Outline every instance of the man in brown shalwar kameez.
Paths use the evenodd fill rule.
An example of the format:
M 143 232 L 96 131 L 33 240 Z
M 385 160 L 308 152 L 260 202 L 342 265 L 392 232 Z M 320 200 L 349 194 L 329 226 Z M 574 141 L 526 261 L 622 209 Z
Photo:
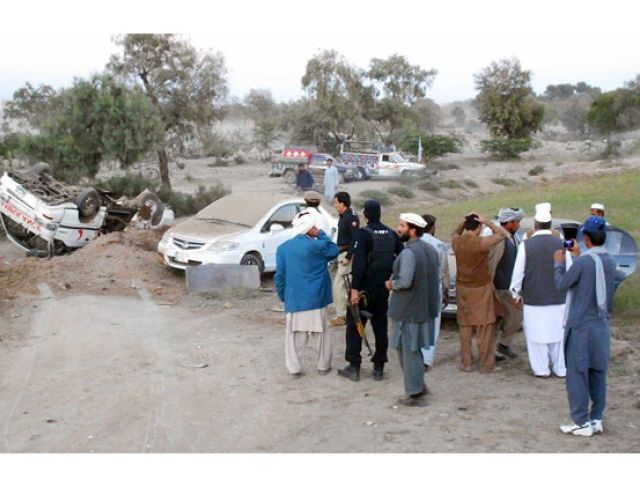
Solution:
M 476 214 L 469 214 L 452 233 L 451 242 L 456 259 L 456 286 L 457 320 L 459 326 L 461 349 L 461 370 L 468 372 L 472 371 L 472 338 L 475 333 L 479 356 L 479 368 L 482 373 L 489 373 L 494 370 L 495 362 L 494 348 L 496 315 L 495 306 L 495 290 L 489 266 L 489 252 L 492 247 L 506 238 L 507 234 L 504 230 Z M 480 237 L 484 225 L 492 230 L 493 235 Z

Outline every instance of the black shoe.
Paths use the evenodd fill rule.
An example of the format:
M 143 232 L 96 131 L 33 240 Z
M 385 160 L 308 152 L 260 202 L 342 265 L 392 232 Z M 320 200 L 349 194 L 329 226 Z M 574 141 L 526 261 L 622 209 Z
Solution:
M 511 359 L 515 359 L 519 356 L 513 352 L 509 346 L 506 346 L 499 343 L 496 350 L 498 355 L 499 354 L 506 357 L 507 357 Z
M 495 358 L 496 362 L 498 362 L 505 361 L 507 357 L 496 352 L 495 354 Z
M 423 395 L 418 396 L 410 395 L 412 396 L 404 397 L 398 399 L 397 403 L 404 406 L 413 407 L 426 407 L 426 402 Z
M 353 381 L 359 381 L 360 375 L 360 369 L 359 365 L 350 364 L 344 368 L 337 371 L 338 375 L 349 379 Z
M 381 381 L 383 379 L 384 367 L 382 366 L 374 366 L 374 368 L 372 374 L 373 379 L 377 381 Z

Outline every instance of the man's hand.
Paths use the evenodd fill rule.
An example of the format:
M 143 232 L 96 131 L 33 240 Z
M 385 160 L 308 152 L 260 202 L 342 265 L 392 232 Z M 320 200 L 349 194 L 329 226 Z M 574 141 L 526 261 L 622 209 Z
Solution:
M 314 226 L 308 231 L 307 235 L 313 238 L 317 238 L 319 236 L 320 230 L 315 226 Z
M 385 287 L 389 290 L 391 291 L 393 288 L 392 282 L 391 280 L 387 280 L 385 283 Z
M 341 265 L 346 266 L 348 266 L 351 262 L 351 260 L 345 257 L 341 260 L 340 261 Z
M 522 296 L 518 296 L 518 297 L 512 300 L 513 304 L 519 309 L 522 309 L 523 305 L 523 300 Z
M 563 250 L 556 250 L 554 253 L 554 262 L 557 263 L 564 263 L 565 259 L 565 251 Z
M 360 295 L 359 291 L 355 289 L 351 289 L 351 291 L 350 300 L 352 305 L 358 305 L 358 304 L 360 300 Z
M 481 223 L 481 224 L 488 225 L 489 222 L 484 216 L 477 214 L 476 213 L 477 217 L 477 221 Z

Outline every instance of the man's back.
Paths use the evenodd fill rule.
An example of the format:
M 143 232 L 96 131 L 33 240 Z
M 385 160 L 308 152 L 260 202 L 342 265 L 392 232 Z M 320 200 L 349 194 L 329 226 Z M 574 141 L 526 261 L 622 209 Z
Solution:
M 564 245 L 562 240 L 549 234 L 537 234 L 524 241 L 525 257 L 526 261 L 522 286 L 522 295 L 525 304 L 535 306 L 562 305 L 566 300 L 566 294 L 557 289 L 554 282 L 554 252 L 558 250 L 564 250 Z
M 359 229 L 356 233 L 356 243 L 354 247 L 354 255 L 352 271 L 353 279 L 353 288 L 359 289 L 384 288 L 384 283 L 390 278 L 396 256 L 402 251 L 403 247 L 396 232 L 380 222 L 370 222 L 366 227 Z
M 572 303 L 570 307 L 570 316 L 568 320 L 568 325 L 573 327 L 591 321 L 598 320 L 597 312 L 596 277 L 595 260 L 588 255 L 583 254 L 576 259 L 570 270 L 577 269 L 573 272 L 578 274 L 578 280 L 572 293 Z M 599 255 L 602 261 L 605 279 L 607 298 L 607 309 L 610 314 L 612 310 L 614 291 L 614 280 L 616 272 L 616 261 L 607 253 Z
M 488 256 L 488 250 L 482 246 L 482 241 L 479 237 L 469 234 L 463 234 L 452 239 L 452 248 L 456 257 L 456 281 L 459 285 L 467 287 L 482 287 L 492 282 L 489 269 Z

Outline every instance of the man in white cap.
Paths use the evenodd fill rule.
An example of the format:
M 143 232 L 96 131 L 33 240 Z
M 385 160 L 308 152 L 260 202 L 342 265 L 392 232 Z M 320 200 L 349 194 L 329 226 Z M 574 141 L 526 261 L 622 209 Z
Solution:
M 605 216 L 605 208 L 604 204 L 600 203 L 593 203 L 590 208 L 590 213 L 592 216 L 596 216 L 604 218 Z
M 386 282 L 386 288 L 392 292 L 388 313 L 393 322 L 391 346 L 398 350 L 399 361 L 404 374 L 405 395 L 398 403 L 408 406 L 425 406 L 424 396 L 428 393 L 424 380 L 424 370 L 421 349 L 433 346 L 435 335 L 434 329 L 435 318 L 440 314 L 440 280 L 438 252 L 433 246 L 420 240 L 427 224 L 421 216 L 414 213 L 405 213 L 400 216 L 398 232 L 401 241 L 406 242 L 405 247 L 394 261 L 392 278 Z
M 326 264 L 338 256 L 339 250 L 336 244 L 332 242 L 325 232 L 317 228 L 317 214 L 312 210 L 306 210 L 296 215 L 293 221 L 294 237 L 279 246 L 276 253 L 276 266 L 275 283 L 278 296 L 284 302 L 286 314 L 285 359 L 287 369 L 295 379 L 302 375 L 301 356 L 306 345 L 312 342 L 317 352 L 316 364 L 319 374 L 326 375 L 331 369 L 332 352 L 329 335 L 327 306 L 333 302 L 331 280 Z
M 565 313 L 566 293 L 557 289 L 554 282 L 554 251 L 564 250 L 564 241 L 551 233 L 552 221 L 550 203 L 536 204 L 534 233 L 519 246 L 510 286 L 510 290 L 515 302 L 523 307 L 524 330 L 530 365 L 535 376 L 545 378 L 550 376 L 549 363 L 554 374 L 559 377 L 566 377 L 566 370 L 562 343 L 564 334 L 563 323 Z
M 491 249 L 489 261 L 497 297 L 501 307 L 498 340 L 496 347 L 496 359 L 501 360 L 518 357 L 511 349 L 512 340 L 522 324 L 522 310 L 515 305 L 509 289 L 519 245 L 522 241 L 518 233 L 524 213 L 521 208 L 502 208 L 498 214 L 498 220 L 501 226 L 508 234 L 507 238 Z
M 325 216 L 321 213 L 319 208 L 322 199 L 321 195 L 317 192 L 311 190 L 304 193 L 304 198 L 307 209 L 313 209 L 313 211 L 316 215 L 317 220 L 316 227 L 320 230 L 324 231 L 329 237 L 332 237 L 333 233 Z

